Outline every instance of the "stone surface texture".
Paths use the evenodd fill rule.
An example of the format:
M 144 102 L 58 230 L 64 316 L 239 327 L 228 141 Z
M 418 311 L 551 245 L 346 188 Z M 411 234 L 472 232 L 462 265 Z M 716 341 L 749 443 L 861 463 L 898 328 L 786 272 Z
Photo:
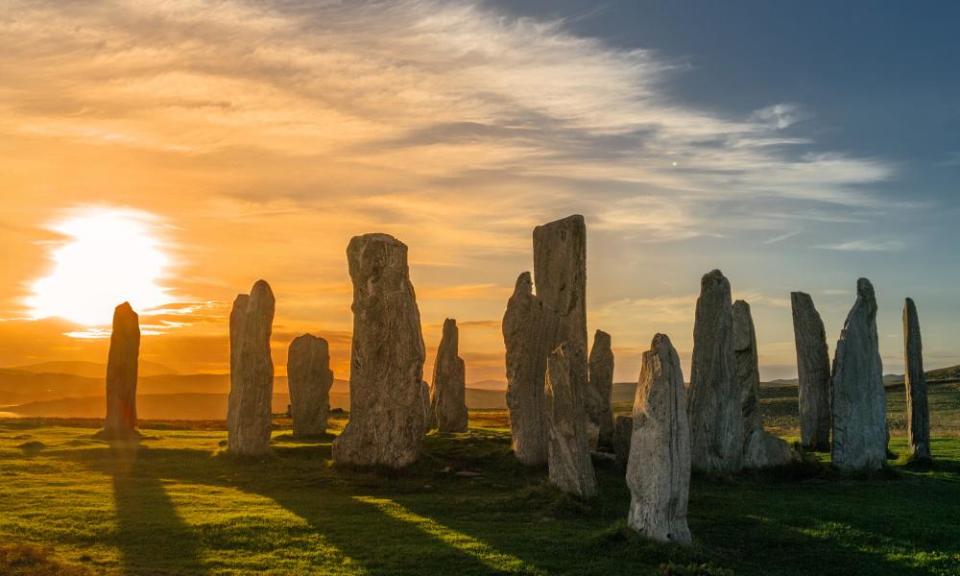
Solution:
M 791 292 L 791 298 L 793 322 L 799 379 L 799 419 L 802 446 L 806 449 L 821 452 L 830 452 L 830 386 L 831 379 L 828 346 L 823 322 L 810 296 L 802 292 Z
M 690 430 L 685 407 L 685 391 L 679 358 L 668 337 L 658 333 L 654 338 L 650 351 L 644 353 L 642 366 L 633 409 L 633 429 L 626 480 L 632 494 L 627 525 L 652 540 L 681 544 L 691 544 L 691 536 L 687 521 L 687 513 L 691 473 Z
M 353 286 L 352 310 L 354 315 L 351 356 L 350 413 L 348 424 L 333 444 L 333 458 L 337 464 L 402 468 L 414 462 L 419 456 L 427 421 L 424 407 L 423 372 L 425 352 L 414 289 L 409 277 L 407 246 L 388 234 L 367 234 L 352 238 L 347 249 L 349 271 Z
M 921 335 L 916 305 L 911 298 L 907 298 L 904 305 L 903 316 L 905 372 L 906 408 L 908 439 L 913 459 L 927 459 L 931 458 L 930 445 L 930 426 L 926 379 L 923 364 L 923 355 Z
M 587 436 L 587 420 L 581 397 L 582 389 L 574 385 L 566 345 L 561 345 L 549 356 L 545 390 L 549 444 L 548 455 L 549 481 L 563 491 L 585 499 L 593 497 L 596 493 L 597 487 Z
M 325 434 L 330 407 L 330 391 L 335 376 L 330 368 L 330 359 L 328 343 L 325 339 L 308 334 L 304 334 L 294 339 L 288 348 L 287 373 L 294 436 L 312 436 Z
M 696 305 L 691 380 L 687 393 L 687 409 L 691 428 L 692 466 L 701 471 L 726 473 L 739 471 L 742 467 L 743 433 L 741 394 L 736 376 L 736 361 L 733 343 L 733 322 L 730 284 L 719 270 L 713 270 L 702 277 L 701 292 Z
M 613 426 L 613 413 L 611 399 L 614 369 L 614 356 L 611 346 L 611 338 L 609 334 L 601 330 L 596 330 L 589 358 L 589 383 L 584 396 L 588 419 L 588 435 L 591 446 L 595 448 L 599 446 L 608 447 L 612 446 Z
M 465 401 L 465 363 L 459 355 L 459 331 L 455 319 L 446 319 L 443 326 L 441 341 L 438 348 L 434 369 L 430 397 L 431 410 L 430 408 L 431 425 L 435 427 L 442 433 L 451 433 L 466 432 L 468 427 L 468 413 Z
M 235 299 L 230 317 L 231 371 L 230 377 L 231 385 L 228 403 L 228 447 L 230 452 L 239 455 L 256 456 L 268 453 L 272 425 L 271 416 L 274 369 L 270 349 L 270 341 L 276 302 L 270 286 L 263 280 L 259 280 L 254 285 L 249 295 L 241 294 Z
M 625 467 L 628 461 L 633 430 L 633 417 L 630 415 L 618 415 L 615 419 L 612 446 L 616 462 L 621 466 Z
M 882 379 L 882 363 L 878 348 L 878 337 L 876 321 L 877 305 L 873 286 L 866 278 L 860 278 L 857 284 L 857 299 L 847 318 L 836 348 L 832 379 L 832 464 L 838 468 L 848 470 L 878 470 L 884 465 L 886 456 L 887 430 L 885 415 L 885 394 Z

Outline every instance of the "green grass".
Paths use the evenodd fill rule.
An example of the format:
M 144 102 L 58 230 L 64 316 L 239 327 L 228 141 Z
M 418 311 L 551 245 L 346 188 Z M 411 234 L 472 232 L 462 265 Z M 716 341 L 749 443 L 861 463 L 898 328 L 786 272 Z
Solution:
M 484 426 L 464 435 L 428 436 L 422 461 L 403 473 L 383 474 L 334 468 L 330 460 L 330 438 L 295 442 L 283 426 L 274 433 L 274 456 L 260 460 L 238 460 L 223 453 L 223 424 L 144 423 L 145 438 L 137 445 L 114 445 L 93 439 L 93 422 L 0 420 L 0 542 L 53 547 L 52 559 L 71 568 L 70 574 L 179 574 L 572 574 L 583 575 L 654 574 L 960 574 L 960 438 L 948 434 L 933 441 L 935 468 L 920 473 L 894 463 L 890 471 L 866 479 L 839 475 L 815 460 L 785 471 L 728 478 L 694 478 L 690 503 L 690 524 L 696 543 L 690 550 L 646 542 L 624 527 L 629 495 L 621 472 L 612 466 L 599 468 L 601 495 L 588 503 L 559 494 L 545 483 L 545 470 L 523 468 L 512 458 L 502 413 L 477 414 L 473 421 Z M 24 575 L 53 574 L 44 555 L 37 571 L 4 572 Z M 903 436 L 894 435 L 893 450 L 905 451 Z

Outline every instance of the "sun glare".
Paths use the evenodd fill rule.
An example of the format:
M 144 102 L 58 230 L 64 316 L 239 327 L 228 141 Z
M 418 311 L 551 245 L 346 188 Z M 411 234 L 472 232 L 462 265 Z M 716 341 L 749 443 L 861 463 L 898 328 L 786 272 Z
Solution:
M 51 230 L 63 235 L 66 239 L 51 250 L 52 270 L 31 284 L 31 296 L 25 300 L 34 319 L 55 317 L 65 319 L 89 328 L 110 325 L 114 307 L 127 300 L 139 312 L 169 303 L 170 295 L 159 283 L 169 266 L 169 260 L 155 231 L 158 219 L 149 213 L 127 209 L 107 208 L 90 208 L 72 214 L 50 226 Z

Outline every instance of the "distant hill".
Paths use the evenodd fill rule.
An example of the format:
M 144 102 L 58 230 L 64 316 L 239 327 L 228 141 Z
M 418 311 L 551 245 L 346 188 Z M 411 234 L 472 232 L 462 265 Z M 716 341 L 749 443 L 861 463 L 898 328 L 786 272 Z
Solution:
M 105 378 L 106 365 L 100 363 L 80 361 L 51 361 L 21 366 L 10 367 L 11 370 L 34 373 L 64 374 L 91 378 Z M 179 373 L 166 365 L 140 359 L 139 372 L 140 376 L 174 375 Z

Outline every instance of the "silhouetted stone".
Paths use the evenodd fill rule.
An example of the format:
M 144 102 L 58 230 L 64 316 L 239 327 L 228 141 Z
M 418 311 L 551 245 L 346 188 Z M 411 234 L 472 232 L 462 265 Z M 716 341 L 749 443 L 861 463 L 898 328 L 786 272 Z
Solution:
M 354 290 L 352 309 L 354 314 L 351 362 L 350 395 L 350 419 L 343 432 L 333 443 L 333 458 L 339 464 L 401 468 L 414 462 L 418 458 L 426 426 L 422 376 L 425 354 L 418 309 L 408 271 L 407 246 L 387 234 L 368 234 L 352 238 L 347 250 L 350 275 Z
M 624 415 L 617 415 L 614 421 L 614 428 L 612 445 L 616 460 L 618 464 L 624 467 L 627 465 L 629 456 L 631 439 L 633 432 L 633 420 L 632 416 Z
M 729 282 L 718 269 L 702 276 L 701 293 L 697 300 L 691 380 L 687 393 L 688 413 L 691 429 L 691 451 L 693 468 L 709 472 L 736 472 L 742 467 L 743 433 L 741 394 L 735 372 L 736 362 L 733 345 L 731 292 Z
M 611 339 L 608 333 L 596 330 L 589 358 L 589 385 L 586 389 L 585 402 L 588 418 L 588 435 L 592 447 L 611 445 L 613 432 L 613 414 L 611 401 L 614 367 L 614 357 L 611 347 Z
M 270 340 L 275 307 L 275 299 L 270 287 L 264 280 L 259 280 L 254 285 L 249 296 L 244 294 L 238 295 L 234 303 L 230 319 L 231 365 L 231 385 L 228 407 L 228 445 L 230 452 L 240 455 L 261 455 L 268 452 L 271 433 L 271 408 L 274 370 L 270 349 Z
M 802 446 L 809 450 L 828 452 L 830 448 L 830 367 L 828 347 L 823 322 L 810 296 L 802 292 L 791 292 L 791 299 L 794 330 L 799 378 L 799 420 Z
M 582 390 L 587 387 L 588 375 L 586 304 L 586 232 L 584 218 L 578 214 L 536 227 L 533 233 L 534 261 L 534 277 L 537 297 L 558 316 L 558 331 L 549 348 L 550 352 L 562 343 L 567 344 L 567 359 L 571 367 L 571 377 L 574 385 Z
M 633 408 L 633 431 L 626 480 L 632 496 L 627 524 L 645 536 L 657 541 L 690 544 L 691 537 L 687 522 L 687 511 L 691 472 L 690 441 L 690 430 L 685 409 L 684 383 L 679 358 L 668 337 L 658 333 L 653 340 L 650 351 L 644 353 L 642 368 Z
M 571 375 L 572 371 L 567 354 L 568 348 L 564 343 L 549 355 L 545 389 L 549 440 L 548 461 L 550 482 L 565 492 L 589 499 L 596 494 L 596 481 L 587 436 L 587 418 L 582 404 L 581 389 L 574 385 Z
M 431 422 L 442 433 L 466 432 L 468 427 L 468 414 L 465 402 L 465 367 L 463 359 L 459 357 L 459 334 L 455 319 L 446 319 L 443 326 L 443 332 L 434 367 L 433 380 L 431 392 Z
M 833 366 L 832 387 L 832 424 L 833 428 L 832 461 L 835 467 L 850 470 L 876 470 L 882 467 L 886 458 L 886 446 L 885 395 L 882 380 L 882 362 L 879 354 L 876 320 L 877 306 L 873 287 L 867 279 L 860 278 L 857 285 L 857 299 L 847 318 L 837 345 Z
M 548 450 L 544 387 L 547 357 L 551 350 L 551 344 L 555 341 L 559 322 L 556 313 L 544 306 L 543 302 L 534 295 L 530 273 L 525 271 L 518 277 L 514 292 L 510 299 L 503 319 L 502 328 L 506 352 L 506 367 L 508 384 L 507 395 L 513 450 L 519 461 L 526 465 L 540 465 L 547 462 Z
M 921 335 L 918 316 L 914 301 L 910 298 L 906 298 L 903 313 L 904 344 L 905 354 L 905 376 L 907 428 L 912 457 L 916 459 L 931 459 L 930 447 L 929 418 L 926 380 L 923 365 L 923 356 Z
M 309 334 L 305 334 L 293 339 L 288 350 L 287 371 L 289 392 L 291 404 L 290 410 L 293 421 L 293 435 L 298 436 L 308 436 L 325 434 L 329 411 L 329 392 L 334 380 L 334 373 L 329 369 L 330 359 L 327 340 Z
M 744 450 L 743 465 L 748 468 L 761 468 L 785 465 L 797 459 L 798 455 L 787 442 L 765 431 L 759 402 L 760 384 L 756 335 L 749 304 L 739 299 L 733 305 L 733 326 L 737 381 L 742 395 L 742 412 L 744 427 Z
M 138 376 L 138 362 L 140 343 L 139 319 L 129 303 L 125 302 L 115 308 L 108 357 L 106 380 L 106 415 L 104 427 L 104 436 L 119 438 L 136 435 L 137 420 L 136 395 Z
M 432 409 L 430 395 L 430 385 L 426 382 L 422 380 L 419 392 L 420 398 L 424 414 L 424 434 L 428 433 L 431 427 Z

